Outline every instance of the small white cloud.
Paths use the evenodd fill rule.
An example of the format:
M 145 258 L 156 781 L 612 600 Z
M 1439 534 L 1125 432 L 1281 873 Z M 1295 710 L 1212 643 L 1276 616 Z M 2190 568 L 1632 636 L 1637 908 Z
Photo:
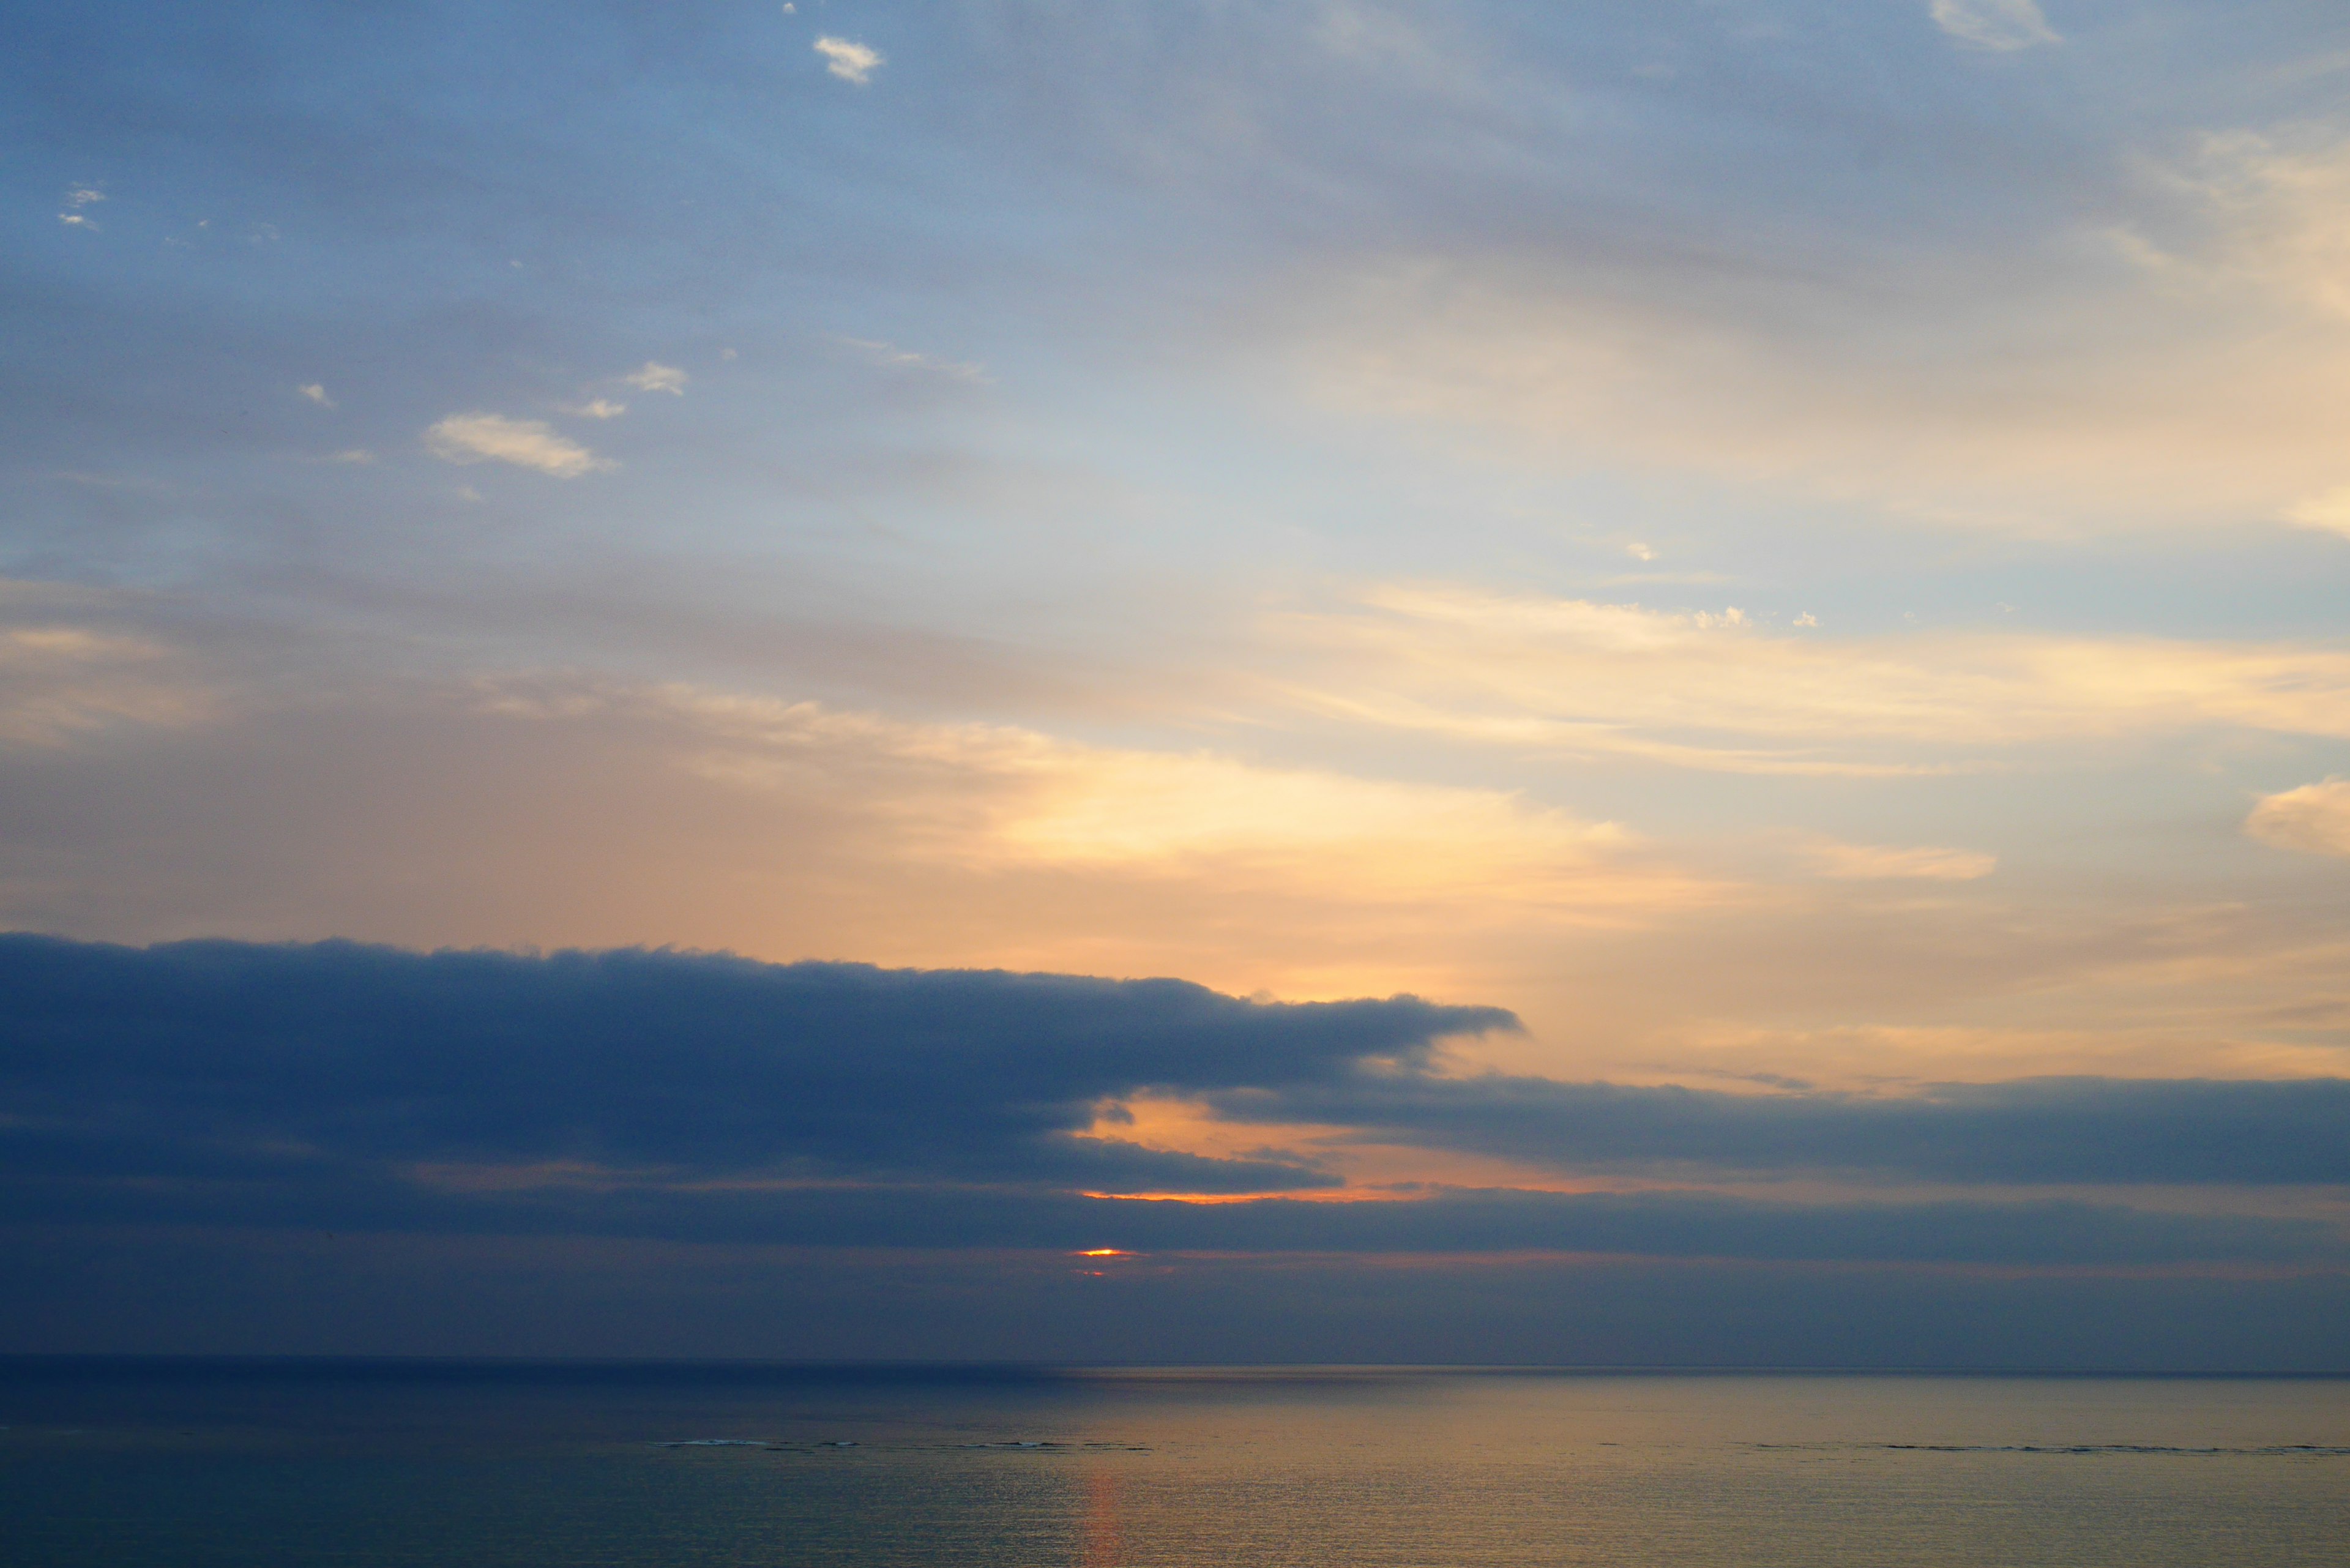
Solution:
M 795 15 L 795 5 L 790 0 L 785 0 L 781 8 L 784 15 Z
M 2261 798 L 2244 824 L 2247 834 L 2274 846 L 2305 852 L 2350 857 L 2350 779 L 2332 778 Z
M 1792 624 L 1800 628 L 1817 628 L 1820 624 L 1814 614 L 1806 610 L 1795 618 Z
M 313 383 L 300 386 L 297 389 L 300 396 L 318 406 L 328 409 L 337 407 L 335 400 L 328 395 L 322 384 Z
M 1937 846 L 1890 846 L 1849 844 L 1823 838 L 1809 845 L 1809 856 L 1821 875 L 1841 880 L 1909 879 L 1960 881 L 1980 879 L 1996 869 L 1995 855 Z
M 841 79 L 861 86 L 869 84 L 871 72 L 886 63 L 885 57 L 868 46 L 832 36 L 824 36 L 814 41 L 813 49 L 827 57 L 828 73 Z
M 975 384 L 984 384 L 988 379 L 983 366 L 972 362 L 943 360 L 902 348 L 887 341 L 842 337 L 835 339 L 845 346 L 856 349 L 875 363 L 889 368 L 924 371 Z
M 353 448 L 333 453 L 326 461 L 335 463 L 359 465 L 372 465 L 378 461 L 376 455 L 368 450 Z
M 1930 12 L 1933 20 L 1946 34 L 1971 47 L 2002 52 L 2011 52 L 2064 41 L 2051 26 L 2034 0 L 1931 0 Z
M 496 460 L 566 479 L 616 466 L 583 446 L 556 433 L 545 421 L 510 419 L 494 413 L 473 412 L 450 415 L 429 428 L 423 437 L 428 451 L 443 461 L 464 463 Z
M 63 210 L 58 214 L 59 222 L 66 226 L 98 232 L 100 226 L 81 210 L 107 200 L 103 191 L 94 186 L 77 186 L 68 189 L 62 200 Z
M 1633 542 L 1626 545 L 1626 552 L 1633 557 L 1643 562 L 1649 562 L 1656 559 L 1656 552 L 1644 543 Z
M 641 369 L 620 378 L 625 383 L 646 392 L 660 391 L 681 396 L 690 376 L 683 369 L 660 364 L 649 360 Z
M 1719 615 L 1701 611 L 1695 614 L 1691 618 L 1694 625 L 1701 628 L 1742 628 L 1749 625 L 1748 618 L 1743 610 L 1736 607 L 1728 607 Z
M 562 411 L 574 416 L 599 420 L 608 420 L 619 417 L 627 412 L 629 404 L 598 397 L 579 404 L 563 405 Z

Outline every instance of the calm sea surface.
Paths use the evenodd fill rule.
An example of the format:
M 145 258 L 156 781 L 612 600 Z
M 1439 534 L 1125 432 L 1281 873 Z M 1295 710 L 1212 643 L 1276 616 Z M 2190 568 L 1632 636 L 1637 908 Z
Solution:
M 527 1366 L 429 1364 L 0 1363 L 0 1561 L 17 1568 L 95 1565 L 862 1564 L 1057 1565 L 1447 1564 L 2338 1564 L 2350 1563 L 2350 1383 L 2337 1381 L 1417 1371 L 811 1372 L 766 1367 Z

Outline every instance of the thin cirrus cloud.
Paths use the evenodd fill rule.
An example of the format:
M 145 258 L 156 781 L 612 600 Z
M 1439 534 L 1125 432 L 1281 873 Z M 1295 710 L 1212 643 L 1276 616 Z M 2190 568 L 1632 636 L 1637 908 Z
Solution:
M 2350 485 L 2343 485 L 2295 504 L 2284 510 L 2285 520 L 2303 527 L 2350 537 Z
M 2345 282 L 2345 263 L 2350 260 L 2350 223 L 2342 215 L 2350 198 L 2350 139 L 2327 122 L 2314 122 L 2264 130 L 2241 129 L 2200 135 L 2188 154 L 2148 165 L 2151 183 L 2184 202 L 2184 212 L 2169 213 L 2163 234 L 2126 226 L 2116 233 L 2123 254 L 2184 302 L 2254 291 L 2334 322 L 2350 320 L 2350 282 Z
M 974 384 L 983 384 L 990 379 L 983 367 L 974 362 L 942 359 L 907 349 L 885 340 L 841 337 L 836 340 L 858 352 L 875 364 L 888 369 L 923 372 Z
M 826 58 L 827 73 L 837 78 L 860 86 L 869 85 L 873 72 L 888 62 L 882 55 L 865 44 L 833 36 L 825 36 L 817 38 L 811 47 Z
M 1876 846 L 1818 840 L 1806 846 L 1806 854 L 1825 877 L 1846 880 L 1908 879 L 1936 881 L 1972 881 L 1991 875 L 1997 867 L 1996 856 L 1950 847 Z
M 2350 655 L 2326 646 L 1974 633 L 1827 640 L 1730 615 L 1511 595 L 1449 586 L 1395 584 L 1360 590 L 1350 606 L 1277 613 L 1266 621 L 1268 700 L 1355 722 L 1545 751 L 1617 755 L 1713 771 L 1879 776 L 1945 768 L 2012 747 L 2093 742 L 2210 727 L 2350 739 Z
M 423 439 L 428 452 L 442 460 L 458 464 L 494 461 L 526 468 L 558 478 L 570 479 L 617 465 L 555 431 L 545 421 L 519 420 L 486 411 L 449 415 L 427 429 Z
M 2350 779 L 2332 778 L 2265 796 L 2258 802 L 2245 823 L 2246 831 L 2256 838 L 2278 847 L 2332 856 L 2350 856 Z
M 201 723 L 219 711 L 216 694 L 166 645 L 140 636 L 68 624 L 18 625 L 0 631 L 0 743 L 47 748 L 88 740 L 125 726 L 180 728 Z
M 1035 867 L 1211 880 L 1226 888 L 1304 887 L 1374 903 L 1438 899 L 1481 908 L 1486 920 L 1506 910 L 1577 920 L 1617 921 L 1721 899 L 1728 888 L 1652 854 L 1618 824 L 1588 821 L 1499 790 L 1392 782 L 1257 764 L 1225 756 L 1098 748 L 1009 726 L 919 724 L 858 712 L 671 686 L 659 691 L 612 690 L 590 701 L 691 726 L 684 766 L 729 790 L 801 793 L 814 776 L 847 781 L 885 808 L 898 854 L 983 869 Z M 555 699 L 566 712 L 578 713 L 583 693 Z M 510 700 L 528 710 L 534 700 L 520 691 Z
M 1856 234 L 1791 267 L 1724 254 L 1710 242 L 1657 254 L 1638 272 L 1565 239 L 1490 245 L 1440 237 L 1385 254 L 1365 246 L 1268 281 L 1234 352 L 1269 357 L 1302 397 L 1343 419 L 1378 420 L 1479 466 L 1628 465 L 1692 473 L 1767 491 L 1866 501 L 1903 519 L 2046 536 L 2277 515 L 2346 482 L 2339 455 L 2350 430 L 2336 392 L 2350 361 L 2341 213 L 2350 183 L 2350 140 L 2319 123 L 2197 134 L 2186 147 L 2133 151 L 2130 182 L 2110 196 L 2111 217 L 2036 229 L 2034 265 L 1990 290 L 1969 280 L 1996 270 L 1945 253 L 1933 260 Z M 1877 351 L 1887 333 L 1908 345 L 1898 358 Z
M 2062 38 L 2051 26 L 2034 0 L 1932 0 L 1929 16 L 1945 33 L 1969 46 L 1998 52 L 2010 52 L 2061 43 Z

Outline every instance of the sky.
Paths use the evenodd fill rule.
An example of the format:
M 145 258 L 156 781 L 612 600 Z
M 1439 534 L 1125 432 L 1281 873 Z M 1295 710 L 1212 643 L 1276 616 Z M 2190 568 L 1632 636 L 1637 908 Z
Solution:
M 0 1349 L 1154 1361 L 1309 1360 L 2310 1369 L 2350 1363 L 2350 33 L 2336 7 L 2268 0 L 1662 0 L 1659 5 L 1035 0 L 18 5 L 0 84 Z

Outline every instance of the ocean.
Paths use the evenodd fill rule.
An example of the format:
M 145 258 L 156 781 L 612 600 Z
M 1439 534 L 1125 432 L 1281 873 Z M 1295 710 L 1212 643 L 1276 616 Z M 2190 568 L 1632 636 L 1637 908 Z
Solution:
M 0 1361 L 0 1554 L 10 1568 L 569 1565 L 869 1564 L 1046 1568 L 1513 1564 L 1665 1565 L 2002 1565 L 2338 1564 L 2350 1560 L 2350 1382 L 2338 1380 L 1358 1368 L 1132 1369 L 17 1359 Z

